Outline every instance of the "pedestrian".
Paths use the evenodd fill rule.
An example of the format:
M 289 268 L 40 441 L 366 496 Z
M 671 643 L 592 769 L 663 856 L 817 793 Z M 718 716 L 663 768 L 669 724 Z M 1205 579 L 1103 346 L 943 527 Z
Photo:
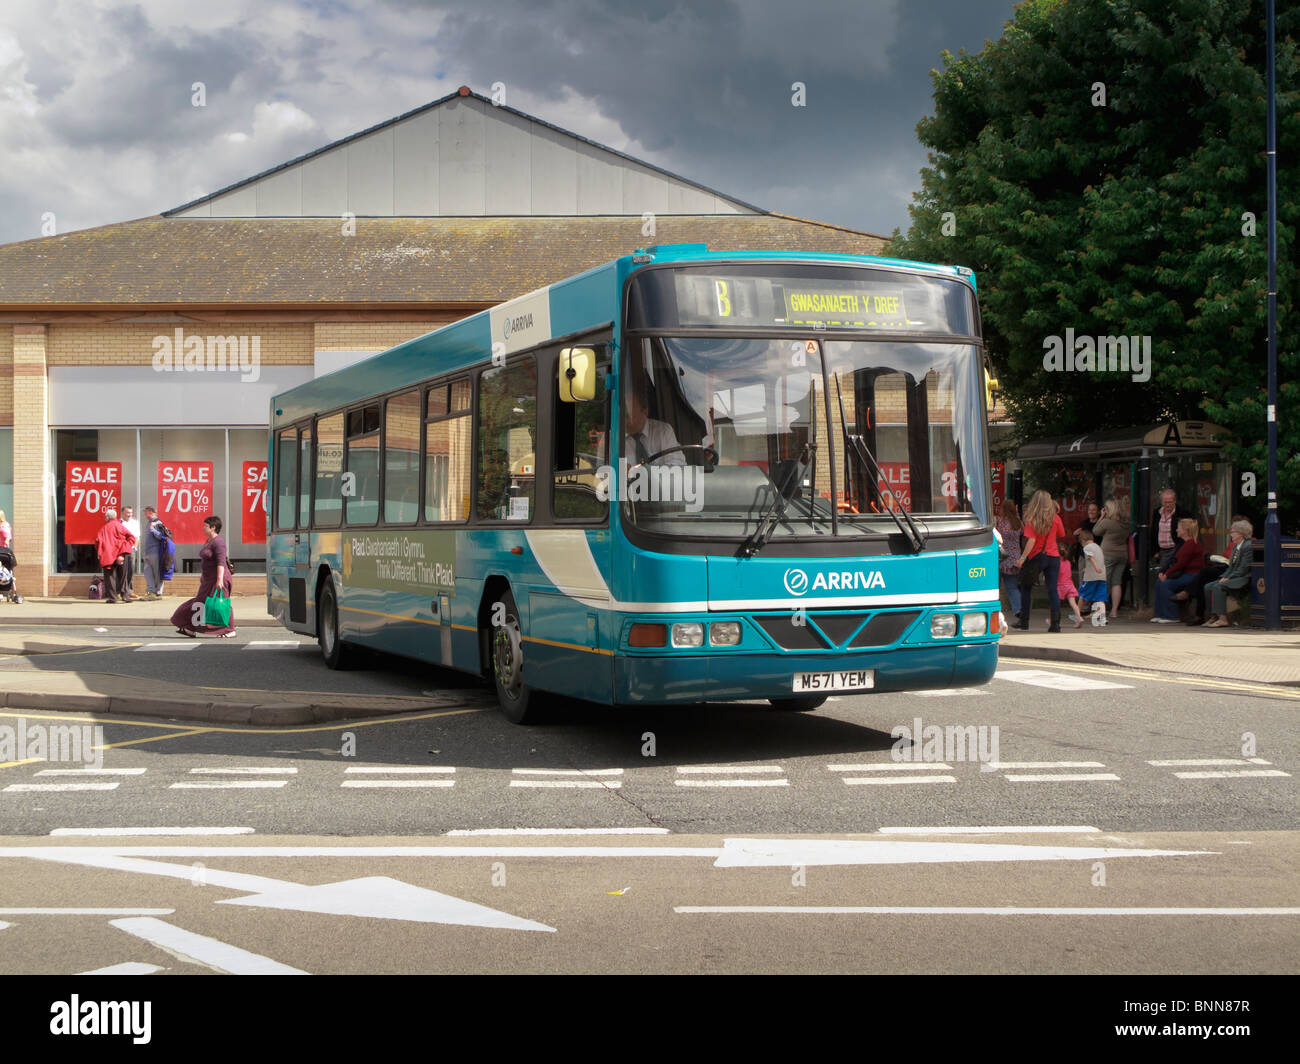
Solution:
M 1159 572 L 1165 572 L 1172 564 L 1180 545 L 1176 537 L 1176 531 L 1179 521 L 1194 516 L 1177 506 L 1176 493 L 1170 486 L 1161 490 L 1161 505 L 1153 512 L 1150 532 L 1158 561 Z
M 1177 623 L 1178 611 L 1176 595 L 1194 581 L 1205 565 L 1204 552 L 1199 542 L 1199 526 L 1193 518 L 1182 518 L 1177 525 L 1177 534 L 1181 542 L 1173 561 L 1167 569 L 1159 573 L 1155 597 L 1155 614 L 1151 620 L 1155 623 Z
M 1099 541 L 1105 564 L 1107 585 L 1111 594 L 1110 612 L 1113 617 L 1117 612 L 1121 601 L 1124 574 L 1128 561 L 1128 538 L 1130 529 L 1128 523 L 1121 519 L 1122 506 L 1119 499 L 1112 497 L 1107 499 L 1100 518 L 1094 525 L 1092 532 Z
M 125 556 L 129 555 L 135 546 L 134 538 L 118 518 L 117 511 L 111 507 L 104 511 L 105 521 L 96 535 L 95 548 L 102 569 L 105 588 L 105 602 L 115 604 L 125 593 Z
M 1038 490 L 1024 511 L 1024 527 L 1026 542 L 1019 579 L 1022 607 L 1016 628 L 1022 630 L 1029 629 L 1033 585 L 1039 573 L 1043 573 L 1047 588 L 1050 611 L 1049 632 L 1060 632 L 1060 602 L 1058 590 L 1060 559 L 1058 540 L 1065 535 L 1056 503 L 1046 490 Z
M 1074 623 L 1076 628 L 1082 627 L 1083 621 L 1080 609 L 1079 592 L 1074 583 L 1070 566 L 1063 557 L 1059 567 L 1058 584 L 1058 596 L 1061 602 L 1068 604 L 1074 615 Z
M 1099 627 L 1106 626 L 1107 590 L 1104 555 L 1091 530 L 1080 528 L 1076 533 L 1081 546 L 1084 559 L 1079 589 L 1082 600 L 1090 604 L 1093 625 Z
M 999 573 L 1001 586 L 1007 597 L 1012 615 L 1019 616 L 1021 605 L 1019 575 L 1021 564 L 1021 540 L 1023 524 L 1017 504 L 1011 498 L 1004 498 L 995 526 L 1001 539 L 999 555 Z
M 10 525 L 7 521 L 5 511 L 0 510 L 0 549 L 12 546 L 12 529 Z
M 1253 527 L 1249 521 L 1243 520 L 1232 523 L 1230 530 L 1231 552 L 1228 557 L 1227 568 L 1222 576 L 1206 585 L 1204 595 L 1210 615 L 1204 627 L 1226 627 L 1230 624 L 1227 619 L 1226 597 L 1229 590 L 1247 587 L 1249 583 L 1253 558 L 1253 548 L 1252 543 Z
M 229 625 L 208 624 L 204 616 L 204 602 L 219 589 L 229 599 L 234 588 L 225 542 L 220 533 L 223 526 L 221 518 L 214 515 L 205 519 L 203 526 L 206 542 L 200 551 L 201 577 L 198 594 L 180 605 L 172 615 L 171 621 L 177 628 L 178 633 L 193 638 L 200 634 L 231 638 L 237 634 L 232 605 Z
M 126 556 L 125 561 L 126 566 L 124 587 L 125 591 L 124 599 L 130 601 L 139 598 L 134 594 L 133 583 L 135 571 L 135 551 Z M 131 534 L 138 549 L 141 537 L 140 521 L 134 517 L 134 510 L 130 507 L 123 507 L 121 520 L 123 524 Z
M 1076 530 L 1076 535 L 1079 529 L 1092 533 L 1096 522 L 1100 516 L 1100 510 L 1096 502 L 1090 500 L 1086 504 L 1084 517 Z M 1084 566 L 1082 544 L 1077 538 L 1071 549 L 1070 555 L 1072 564 L 1078 565 L 1080 570 L 1078 579 L 1081 584 L 1084 579 L 1082 570 Z
M 162 555 L 164 542 L 169 536 L 168 531 L 158 517 L 155 507 L 148 506 L 144 508 L 145 526 L 141 549 L 142 563 L 146 580 L 146 589 L 148 597 L 156 599 L 162 597 Z
M 1206 620 L 1204 590 L 1208 584 L 1220 578 L 1226 572 L 1228 558 L 1220 555 L 1209 555 L 1206 559 L 1203 569 L 1187 587 L 1175 594 L 1174 598 L 1178 601 L 1188 600 L 1194 607 L 1194 616 L 1187 621 L 1188 626 L 1198 626 L 1204 624 Z M 1229 528 L 1237 522 L 1250 522 L 1243 514 L 1233 514 L 1228 523 Z M 1227 550 L 1230 555 L 1232 548 L 1232 542 L 1230 538 Z

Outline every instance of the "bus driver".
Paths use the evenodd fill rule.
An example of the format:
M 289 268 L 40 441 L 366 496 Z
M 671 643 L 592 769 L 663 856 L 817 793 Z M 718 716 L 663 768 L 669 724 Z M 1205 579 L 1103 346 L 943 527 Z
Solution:
M 649 417 L 644 397 L 633 390 L 629 390 L 626 409 L 624 455 L 630 464 L 644 464 L 647 460 L 663 451 L 680 446 L 672 428 L 667 423 Z M 671 465 L 686 465 L 685 458 L 680 449 L 664 455 L 656 464 Z

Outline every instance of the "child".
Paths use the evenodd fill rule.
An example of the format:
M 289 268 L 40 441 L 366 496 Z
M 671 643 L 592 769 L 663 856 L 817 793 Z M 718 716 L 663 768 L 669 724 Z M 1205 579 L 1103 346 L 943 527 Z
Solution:
M 1085 529 L 1079 529 L 1076 533 L 1081 544 L 1084 558 L 1080 590 L 1083 600 L 1091 602 L 1091 619 L 1094 626 L 1107 626 L 1106 613 L 1107 591 L 1104 554 L 1091 532 Z
M 1064 563 L 1059 566 L 1058 581 L 1058 594 L 1061 601 L 1068 603 L 1074 614 L 1074 623 L 1076 628 L 1082 627 L 1083 623 L 1079 603 L 1079 593 L 1074 584 L 1072 578 L 1070 566 Z

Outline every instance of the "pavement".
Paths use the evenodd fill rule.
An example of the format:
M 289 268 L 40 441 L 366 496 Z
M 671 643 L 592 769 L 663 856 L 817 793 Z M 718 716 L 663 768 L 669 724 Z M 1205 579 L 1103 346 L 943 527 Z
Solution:
M 5 674 L 0 707 L 155 716 L 188 721 L 280 726 L 443 709 L 462 704 L 457 698 L 381 696 L 305 691 L 227 689 L 72 668 Z M 1238 627 L 1212 629 L 1152 624 L 1145 614 L 1114 619 L 1104 628 L 1074 628 L 1067 617 L 1060 633 L 1009 631 L 1001 642 L 1002 658 L 1101 664 L 1146 671 L 1300 687 L 1300 632 Z M 42 629 L 79 627 L 107 633 L 115 627 L 170 626 L 171 599 L 109 604 L 81 600 L 47 598 L 0 606 L 0 656 L 70 655 L 70 666 L 85 665 L 87 658 L 72 662 L 79 652 L 97 651 L 103 644 Z M 238 627 L 279 627 L 258 596 L 236 601 Z

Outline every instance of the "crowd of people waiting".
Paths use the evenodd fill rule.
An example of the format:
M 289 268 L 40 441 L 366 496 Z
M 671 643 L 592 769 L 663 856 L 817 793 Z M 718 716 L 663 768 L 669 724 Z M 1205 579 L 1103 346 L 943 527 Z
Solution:
M 1046 585 L 1050 615 L 1048 632 L 1059 632 L 1063 601 L 1072 611 L 1075 628 L 1084 625 L 1083 611 L 1089 612 L 1094 625 L 1103 626 L 1120 612 L 1126 578 L 1136 561 L 1136 544 L 1126 499 L 1108 498 L 1100 510 L 1095 502 L 1087 503 L 1087 515 L 1072 535 L 1068 537 L 1060 517 L 1060 504 L 1044 489 L 1033 494 L 1022 515 L 1013 499 L 1005 499 L 995 524 L 1000 540 L 1000 581 L 1015 619 L 1011 628 L 1028 630 L 1033 587 L 1041 574 Z M 1228 595 L 1249 585 L 1254 526 L 1242 515 L 1233 515 L 1226 556 L 1207 556 L 1201 544 L 1197 518 L 1179 508 L 1174 490 L 1166 489 L 1161 492 L 1161 505 L 1153 512 L 1150 527 L 1158 570 L 1153 623 L 1179 623 L 1179 602 L 1190 601 L 1188 626 L 1228 627 Z M 1073 576 L 1077 565 L 1078 587 Z

